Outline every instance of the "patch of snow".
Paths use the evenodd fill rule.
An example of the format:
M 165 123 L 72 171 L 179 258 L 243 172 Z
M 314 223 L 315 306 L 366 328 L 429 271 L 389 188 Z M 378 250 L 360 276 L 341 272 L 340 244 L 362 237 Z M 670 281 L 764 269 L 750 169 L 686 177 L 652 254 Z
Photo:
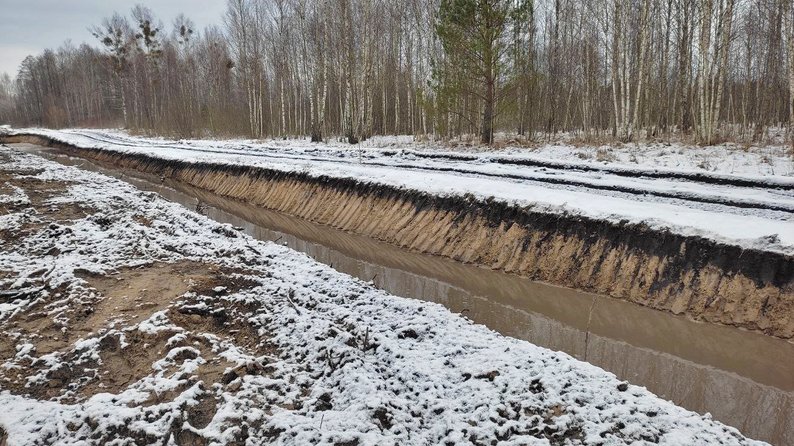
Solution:
M 155 335 L 161 332 L 177 332 L 182 331 L 181 327 L 171 324 L 166 311 L 158 311 L 146 320 L 142 321 L 136 326 L 137 330 L 150 335 Z

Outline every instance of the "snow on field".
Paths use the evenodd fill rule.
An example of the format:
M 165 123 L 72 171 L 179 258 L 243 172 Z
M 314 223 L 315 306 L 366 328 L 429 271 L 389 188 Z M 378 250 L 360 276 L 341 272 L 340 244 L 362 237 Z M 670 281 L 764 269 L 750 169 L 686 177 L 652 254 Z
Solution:
M 746 151 L 726 146 L 699 148 L 656 145 L 639 148 L 574 148 L 570 146 L 547 146 L 532 152 L 517 149 L 472 154 L 403 148 L 398 137 L 389 148 L 358 150 L 336 145 L 313 145 L 300 141 L 274 141 L 263 143 L 241 140 L 224 141 L 202 140 L 176 141 L 128 136 L 118 132 L 91 130 L 62 130 L 29 129 L 20 131 L 40 134 L 80 146 L 196 162 L 250 165 L 285 171 L 297 171 L 319 176 L 339 177 L 423 191 L 439 195 L 472 195 L 480 199 L 493 199 L 548 212 L 572 214 L 624 223 L 642 223 L 656 229 L 710 238 L 728 244 L 794 254 L 794 170 L 791 157 L 784 147 L 759 148 Z
M 487 444 L 761 444 L 744 438 L 736 430 L 662 400 L 642 388 L 618 381 L 614 375 L 565 355 L 499 335 L 437 305 L 393 296 L 279 245 L 257 240 L 115 179 L 0 148 L 0 209 L 10 218 L 0 221 L 0 321 L 4 335 L 0 341 L 0 425 L 10 444 L 164 444 L 326 444 L 330 445 Z
M 794 155 L 790 146 L 784 144 L 760 146 L 729 143 L 710 146 L 694 146 L 676 142 L 656 142 L 628 143 L 616 145 L 574 145 L 562 142 L 547 143 L 529 147 L 514 146 L 507 142 L 496 148 L 471 143 L 451 141 L 445 142 L 426 141 L 409 135 L 389 136 L 375 136 L 355 146 L 339 139 L 330 139 L 321 144 L 312 143 L 306 138 L 252 140 L 246 139 L 172 140 L 160 137 L 145 137 L 133 136 L 119 130 L 109 129 L 88 130 L 84 129 L 67 129 L 62 132 L 96 136 L 105 135 L 144 145 L 159 143 L 182 143 L 196 146 L 219 147 L 227 149 L 239 148 L 272 150 L 325 151 L 332 153 L 341 151 L 355 155 L 359 149 L 369 152 L 397 151 L 437 154 L 448 154 L 484 160 L 499 158 L 555 162 L 573 166 L 587 166 L 613 169 L 650 170 L 661 172 L 687 172 L 738 177 L 794 177 Z M 42 129 L 21 129 L 13 131 L 39 131 Z
M 509 142 L 496 149 L 476 144 L 451 141 L 445 143 L 416 140 L 410 135 L 400 136 L 375 136 L 360 144 L 365 150 L 392 149 L 406 149 L 424 152 L 443 152 L 483 158 L 499 157 L 569 163 L 573 165 L 590 165 L 629 169 L 654 169 L 660 171 L 684 171 L 756 177 L 761 176 L 794 176 L 794 158 L 788 145 L 761 146 L 746 146 L 728 143 L 720 145 L 699 147 L 678 143 L 629 143 L 617 145 L 575 145 L 557 142 L 530 147 L 511 146 Z M 272 147 L 300 149 L 312 144 L 306 140 L 286 139 L 265 140 L 264 145 Z M 350 150 L 351 146 L 346 142 L 331 140 L 323 145 L 336 149 Z M 115 130 L 108 133 L 120 133 Z

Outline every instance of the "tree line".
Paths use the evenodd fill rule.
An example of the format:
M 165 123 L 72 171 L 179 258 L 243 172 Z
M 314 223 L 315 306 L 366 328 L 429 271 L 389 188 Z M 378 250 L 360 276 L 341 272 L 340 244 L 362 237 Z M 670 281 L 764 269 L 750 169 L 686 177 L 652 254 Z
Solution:
M 57 127 L 86 126 L 122 126 L 132 130 L 184 136 L 241 135 L 257 138 L 310 136 L 314 141 L 336 136 L 354 143 L 374 135 L 405 134 L 444 139 L 473 135 L 489 144 L 498 130 L 528 139 L 552 138 L 564 131 L 587 140 L 683 137 L 705 144 L 728 140 L 763 141 L 770 128 L 784 128 L 790 138 L 794 127 L 794 8 L 789 0 L 321 0 L 229 0 L 221 25 L 198 30 L 185 15 L 166 26 L 148 8 L 136 5 L 128 15 L 115 14 L 90 28 L 96 44 L 66 45 L 24 59 L 15 79 L 0 77 L 0 120 L 17 124 Z

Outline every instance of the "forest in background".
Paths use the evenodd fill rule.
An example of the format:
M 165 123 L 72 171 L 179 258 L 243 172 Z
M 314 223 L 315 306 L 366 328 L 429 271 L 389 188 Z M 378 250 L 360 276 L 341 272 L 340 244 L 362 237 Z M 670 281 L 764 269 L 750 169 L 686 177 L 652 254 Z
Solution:
M 528 141 L 551 139 L 563 132 L 586 141 L 660 139 L 678 138 L 704 144 L 726 141 L 764 142 L 770 128 L 783 128 L 794 145 L 794 9 L 788 0 L 230 0 L 220 25 L 200 30 L 184 15 L 164 25 L 149 8 L 136 5 L 128 15 L 116 14 L 90 27 L 96 44 L 65 45 L 26 57 L 15 77 L 0 77 L 0 122 L 51 127 L 123 127 L 135 131 L 185 137 L 214 136 L 344 138 L 353 143 L 375 135 L 407 134 L 442 140 L 472 135 L 484 143 L 492 143 L 495 130 Z

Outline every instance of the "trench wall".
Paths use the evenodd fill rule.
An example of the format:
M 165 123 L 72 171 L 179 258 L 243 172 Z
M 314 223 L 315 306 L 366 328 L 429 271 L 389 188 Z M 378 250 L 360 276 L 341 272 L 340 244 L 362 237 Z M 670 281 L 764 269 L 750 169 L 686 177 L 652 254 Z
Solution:
M 56 147 L 107 166 L 135 170 L 149 174 L 168 177 L 217 194 L 393 244 L 404 248 L 517 274 L 536 280 L 607 295 L 656 309 L 686 315 L 697 320 L 736 326 L 787 339 L 794 338 L 794 258 L 783 254 L 744 249 L 706 239 L 650 229 L 642 224 L 622 224 L 581 217 L 545 213 L 494 201 L 482 201 L 467 197 L 440 197 L 420 192 L 346 179 L 312 176 L 253 167 L 165 160 L 150 156 L 76 147 L 38 135 L 0 136 L 2 142 L 25 142 Z

